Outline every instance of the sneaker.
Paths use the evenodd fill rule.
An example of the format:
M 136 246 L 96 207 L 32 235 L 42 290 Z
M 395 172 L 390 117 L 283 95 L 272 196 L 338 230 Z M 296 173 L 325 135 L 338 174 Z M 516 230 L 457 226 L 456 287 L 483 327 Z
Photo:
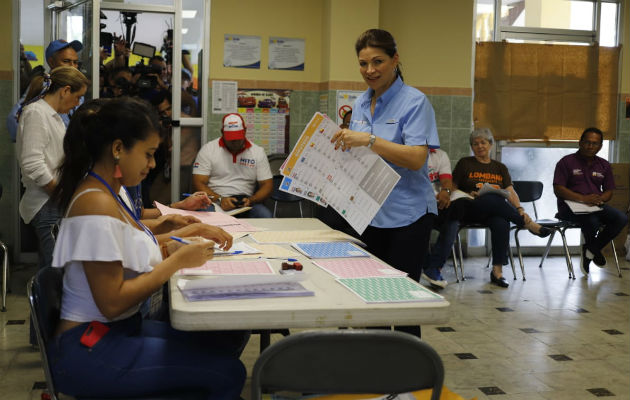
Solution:
M 587 252 L 586 247 L 584 244 L 582 247 L 582 256 L 580 264 L 580 268 L 582 272 L 585 276 L 589 274 L 589 267 L 591 260 L 591 259 L 587 257 Z
M 447 285 L 447 281 L 441 276 L 440 271 L 436 268 L 428 268 L 423 271 L 421 275 L 423 279 L 428 280 L 431 285 L 436 286 L 440 288 L 445 288 Z

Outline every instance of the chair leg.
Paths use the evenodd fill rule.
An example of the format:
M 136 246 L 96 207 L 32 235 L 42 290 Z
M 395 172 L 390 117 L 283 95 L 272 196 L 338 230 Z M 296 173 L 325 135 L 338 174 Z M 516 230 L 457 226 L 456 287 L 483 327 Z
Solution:
M 511 249 L 511 248 L 508 247 L 508 255 L 509 259 L 513 274 L 514 280 L 518 279 L 517 278 L 515 270 L 515 264 Z
M 461 272 L 462 281 L 466 280 L 464 273 L 464 269 L 463 254 L 462 250 L 461 239 L 458 232 L 456 239 L 459 253 L 460 272 Z
M 302 203 L 301 201 L 298 202 L 300 213 L 300 217 L 303 218 Z
M 4 252 L 3 256 L 2 279 L 2 296 L 1 300 L 2 302 L 0 311 L 6 312 L 6 300 L 8 280 L 8 249 L 6 245 L 2 242 L 0 242 L 0 246 Z
M 539 268 L 542 268 L 543 264 L 545 260 L 548 255 L 554 236 L 556 232 L 556 229 L 553 229 L 548 241 L 544 252 L 539 265 Z
M 278 202 L 276 200 L 274 203 L 273 215 L 272 213 L 273 218 L 277 217 L 276 216 L 276 210 Z
M 457 272 L 458 267 L 457 256 L 455 250 L 455 246 L 452 246 L 451 251 L 452 249 L 452 254 L 454 271 L 456 279 L 456 282 L 459 283 L 460 279 L 459 281 L 458 270 Z
M 516 245 L 518 258 L 523 278 L 523 281 L 527 280 L 526 279 L 522 254 L 518 237 L 518 233 L 520 232 L 520 229 L 516 228 L 514 232 L 515 243 Z
M 566 228 L 559 231 L 563 242 L 563 244 L 565 255 L 568 270 L 569 274 L 569 279 L 576 279 L 571 258 L 571 256 L 566 240 L 565 232 Z
M 614 258 L 618 274 L 618 275 L 621 279 L 622 275 L 618 260 L 618 258 L 614 241 L 612 241 L 610 242 L 612 249 Z

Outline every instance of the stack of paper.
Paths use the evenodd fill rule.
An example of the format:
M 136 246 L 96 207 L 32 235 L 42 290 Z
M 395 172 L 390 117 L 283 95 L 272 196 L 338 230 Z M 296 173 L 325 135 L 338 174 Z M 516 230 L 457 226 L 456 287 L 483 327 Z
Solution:
M 353 278 L 376 277 L 403 276 L 408 276 L 405 272 L 396 269 L 388 265 L 371 258 L 360 258 L 350 258 L 319 260 L 314 263 L 337 278 Z
M 569 207 L 574 214 L 586 214 L 601 211 L 602 209 L 601 207 L 597 206 L 591 206 L 584 203 L 569 200 L 565 200 L 565 202 Z
M 174 214 L 192 216 L 207 224 L 220 227 L 228 232 L 252 232 L 261 230 L 242 219 L 238 219 L 225 213 L 202 211 L 191 211 L 172 208 L 164 205 L 158 202 L 154 202 L 156 206 L 162 215 Z
M 263 260 L 249 261 L 216 261 L 210 260 L 201 266 L 194 268 L 185 268 L 180 270 L 178 274 L 185 275 L 244 275 L 267 274 L 273 274 L 274 272 L 268 262 Z
M 291 245 L 310 258 L 332 258 L 355 257 L 370 257 L 369 254 L 354 244 L 349 242 L 318 242 L 314 243 L 294 243 Z
M 314 292 L 305 289 L 298 281 L 305 279 L 305 274 L 294 274 L 296 275 L 250 276 L 238 276 L 224 277 L 189 280 L 180 279 L 177 284 L 184 297 L 189 301 L 246 299 L 257 298 L 314 296 Z

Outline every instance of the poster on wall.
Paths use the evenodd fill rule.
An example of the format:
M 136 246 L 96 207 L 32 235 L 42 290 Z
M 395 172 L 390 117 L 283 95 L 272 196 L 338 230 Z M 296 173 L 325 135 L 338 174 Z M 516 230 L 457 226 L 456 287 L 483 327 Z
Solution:
M 243 116 L 247 129 L 247 138 L 263 148 L 268 155 L 278 153 L 288 153 L 289 147 L 289 128 L 290 90 L 241 89 L 237 93 L 238 112 Z
M 233 81 L 216 81 L 212 81 L 212 114 L 220 114 L 237 113 L 237 82 Z
M 293 38 L 269 37 L 269 59 L 268 68 L 271 70 L 288 70 L 303 71 L 304 69 L 305 57 L 305 39 Z
M 261 36 L 252 36 L 229 34 L 224 34 L 224 56 L 223 67 L 260 69 L 261 51 Z
M 344 115 L 349 111 L 351 111 L 355 101 L 364 91 L 358 91 L 338 90 L 336 98 L 336 121 L 338 125 L 342 124 Z

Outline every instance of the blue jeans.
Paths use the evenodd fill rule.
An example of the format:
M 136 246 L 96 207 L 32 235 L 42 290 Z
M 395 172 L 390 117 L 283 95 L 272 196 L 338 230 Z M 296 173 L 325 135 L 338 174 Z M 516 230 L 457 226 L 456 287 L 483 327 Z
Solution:
M 602 205 L 602 211 L 586 214 L 574 214 L 569 210 L 564 213 L 558 213 L 557 217 L 561 219 L 576 222 L 580 227 L 585 239 L 585 245 L 592 252 L 598 252 L 617 236 L 628 222 L 628 217 L 620 211 L 607 205 Z M 605 226 L 600 232 L 598 228 Z
M 127 319 L 106 324 L 111 328 L 91 349 L 81 344 L 79 340 L 89 324 L 84 323 L 63 333 L 49 342 L 48 355 L 55 384 L 60 392 L 77 397 L 137 397 L 185 389 L 199 389 L 208 393 L 207 399 L 239 399 L 246 377 L 246 369 L 238 358 L 249 337 L 247 332 L 193 332 L 177 331 L 164 322 L 142 320 L 138 313 Z
M 256 203 L 251 206 L 252 209 L 246 212 L 238 214 L 234 217 L 241 218 L 271 218 L 273 217 L 272 213 L 264 204 L 260 203 Z M 215 206 L 216 205 L 212 204 L 207 207 L 198 211 L 215 211 Z
M 521 228 L 524 224 L 524 219 L 518 212 L 514 206 L 509 203 L 506 199 L 499 195 L 493 194 L 486 194 L 476 198 L 472 201 L 469 209 L 464 218 L 464 222 L 482 223 L 487 225 L 491 231 L 492 261 L 492 265 L 506 265 L 508 260 L 510 221 Z
M 439 235 L 435 244 L 431 247 L 431 251 L 427 258 L 424 268 L 433 268 L 441 270 L 447 259 L 457 236 L 458 230 L 460 225 L 458 220 L 445 220 L 439 228 Z
M 59 223 L 62 217 L 62 213 L 50 199 L 42 207 L 33 218 L 30 223 L 34 228 L 39 241 L 39 248 L 38 246 L 39 256 L 38 265 L 39 269 L 52 265 L 52 257 L 55 244 L 55 239 L 52 233 L 53 228 Z

